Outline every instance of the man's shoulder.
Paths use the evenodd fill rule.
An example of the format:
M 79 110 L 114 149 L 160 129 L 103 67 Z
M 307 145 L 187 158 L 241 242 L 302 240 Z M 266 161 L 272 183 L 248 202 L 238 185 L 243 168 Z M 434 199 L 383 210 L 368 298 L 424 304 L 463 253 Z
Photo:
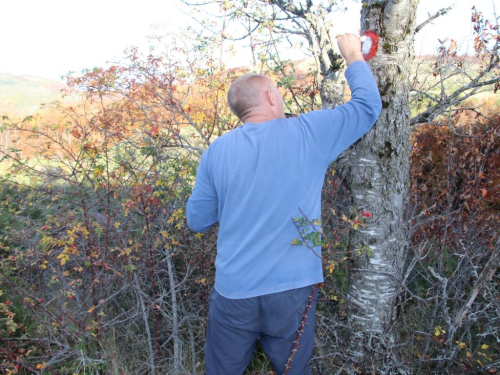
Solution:
M 209 147 L 209 148 L 214 147 L 215 147 L 220 144 L 230 140 L 230 139 L 234 137 L 241 127 L 240 125 L 239 127 L 232 129 L 229 131 L 219 136 L 212 141 Z
M 205 155 L 208 155 L 229 142 L 233 141 L 234 137 L 241 127 L 242 126 L 235 128 L 219 136 L 213 140 L 211 142 L 209 146 L 204 152 Z

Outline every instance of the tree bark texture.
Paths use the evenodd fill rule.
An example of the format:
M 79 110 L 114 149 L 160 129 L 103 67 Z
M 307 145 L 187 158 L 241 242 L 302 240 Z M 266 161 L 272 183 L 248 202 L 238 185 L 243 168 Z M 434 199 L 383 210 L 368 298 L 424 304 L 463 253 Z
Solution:
M 370 64 L 377 81 L 382 98 L 383 110 L 374 128 L 339 158 L 339 172 L 346 182 L 352 198 L 352 212 L 360 217 L 361 226 L 350 234 L 351 266 L 347 304 L 349 313 L 348 320 L 351 331 L 348 351 L 356 367 L 360 366 L 366 373 L 394 373 L 405 372 L 404 367 L 400 365 L 395 348 L 398 342 L 397 333 L 392 329 L 396 318 L 398 296 L 401 290 L 400 282 L 408 246 L 405 226 L 404 211 L 409 189 L 410 118 L 409 101 L 411 63 L 413 59 L 413 41 L 415 26 L 415 12 L 419 0 L 391 0 L 385 1 L 365 0 L 362 7 L 361 26 L 363 30 L 371 29 L 381 36 L 378 53 Z M 371 217 L 364 218 L 362 211 L 373 213 Z

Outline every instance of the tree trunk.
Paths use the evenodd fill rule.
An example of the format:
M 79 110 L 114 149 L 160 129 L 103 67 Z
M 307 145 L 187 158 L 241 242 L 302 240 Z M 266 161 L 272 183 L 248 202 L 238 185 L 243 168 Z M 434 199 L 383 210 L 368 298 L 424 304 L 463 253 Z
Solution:
M 360 141 L 340 156 L 339 171 L 346 181 L 352 197 L 353 211 L 359 216 L 360 228 L 351 233 L 349 242 L 352 266 L 349 277 L 349 286 L 347 303 L 349 313 L 348 318 L 350 329 L 349 354 L 356 366 L 368 373 L 387 373 L 406 372 L 399 362 L 395 347 L 398 341 L 397 333 L 393 329 L 397 311 L 397 301 L 401 288 L 400 282 L 407 250 L 406 227 L 403 213 L 409 190 L 410 116 L 409 99 L 411 64 L 413 57 L 413 44 L 415 12 L 419 0 L 392 0 L 386 1 L 364 0 L 362 10 L 362 29 L 372 29 L 381 36 L 378 53 L 371 63 L 371 67 L 377 80 L 383 103 L 382 113 L 374 128 Z M 369 217 L 362 215 L 362 210 L 373 215 Z

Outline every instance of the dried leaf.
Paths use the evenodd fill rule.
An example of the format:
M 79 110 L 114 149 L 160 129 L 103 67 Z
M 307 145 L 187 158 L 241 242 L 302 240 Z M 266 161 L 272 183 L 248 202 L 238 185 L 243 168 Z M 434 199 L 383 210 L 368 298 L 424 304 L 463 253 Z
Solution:
M 77 128 L 76 127 L 72 129 L 71 133 L 74 137 L 79 139 L 80 137 L 81 139 L 81 134 Z

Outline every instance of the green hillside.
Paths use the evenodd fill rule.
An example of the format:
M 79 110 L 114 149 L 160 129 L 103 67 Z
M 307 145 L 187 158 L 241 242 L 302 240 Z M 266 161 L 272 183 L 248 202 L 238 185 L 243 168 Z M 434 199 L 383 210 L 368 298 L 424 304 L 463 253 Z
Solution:
M 62 95 L 61 91 L 65 86 L 65 83 L 28 75 L 16 76 L 16 75 L 0 73 L 0 115 L 6 115 L 12 118 L 17 118 L 36 113 L 40 109 L 40 104 L 62 99 Z

